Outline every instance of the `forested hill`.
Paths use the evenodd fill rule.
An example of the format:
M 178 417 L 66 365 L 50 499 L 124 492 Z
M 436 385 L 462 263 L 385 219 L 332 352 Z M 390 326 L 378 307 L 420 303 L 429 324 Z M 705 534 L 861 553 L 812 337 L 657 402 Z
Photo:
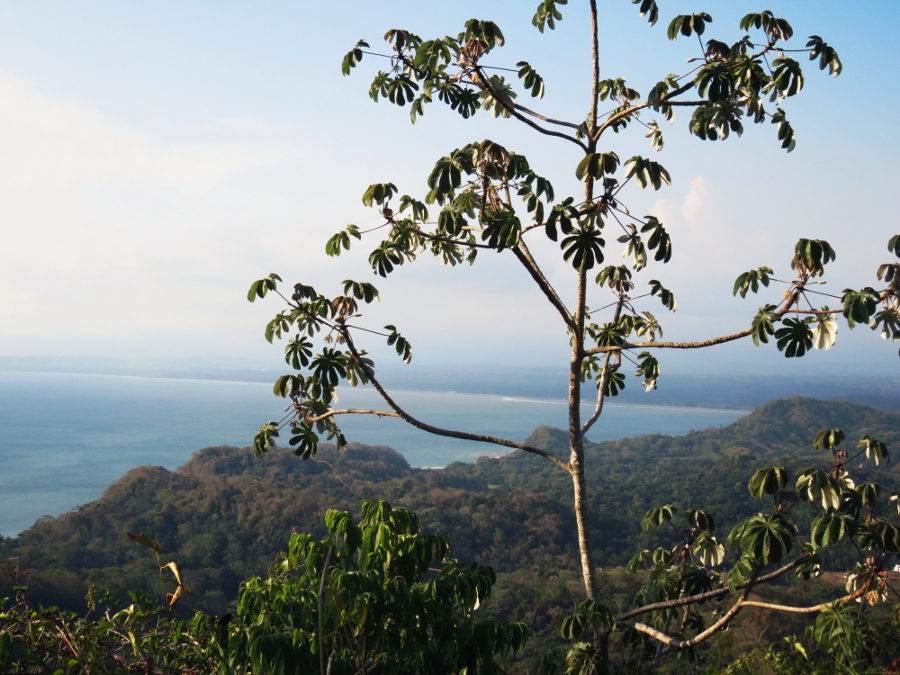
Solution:
M 157 592 L 156 560 L 150 552 L 130 541 L 125 532 L 143 532 L 163 544 L 163 562 L 178 561 L 198 596 L 195 605 L 217 613 L 235 596 L 239 581 L 270 566 L 292 531 L 320 533 L 324 512 L 332 508 L 357 511 L 362 500 L 379 496 L 417 510 L 426 528 L 452 536 L 454 558 L 491 563 L 500 573 L 531 574 L 536 580 L 577 568 L 577 547 L 572 518 L 570 477 L 545 459 L 519 452 L 500 459 L 483 458 L 472 464 L 455 463 L 442 470 L 413 469 L 392 449 L 353 444 L 345 455 L 325 446 L 314 461 L 302 461 L 283 448 L 256 459 L 249 449 L 221 447 L 203 449 L 174 473 L 160 467 L 141 467 L 128 472 L 96 501 L 52 520 L 42 520 L 16 538 L 0 540 L 0 560 L 15 556 L 30 573 L 34 598 L 77 607 L 89 583 L 122 595 L 126 589 L 146 588 Z M 712 511 L 723 530 L 740 517 L 759 510 L 746 488 L 751 472 L 762 465 L 783 464 L 792 469 L 824 465 L 811 446 L 816 432 L 823 428 L 843 428 L 849 445 L 869 433 L 896 451 L 900 441 L 900 416 L 857 405 L 796 397 L 770 402 L 728 427 L 697 431 L 678 437 L 651 435 L 587 445 L 588 487 L 598 561 L 605 566 L 621 565 L 639 549 L 666 543 L 665 534 L 641 532 L 638 523 L 648 508 L 668 503 Z M 565 453 L 566 433 L 541 426 L 528 441 L 553 452 Z M 881 482 L 894 482 L 899 470 L 890 467 Z

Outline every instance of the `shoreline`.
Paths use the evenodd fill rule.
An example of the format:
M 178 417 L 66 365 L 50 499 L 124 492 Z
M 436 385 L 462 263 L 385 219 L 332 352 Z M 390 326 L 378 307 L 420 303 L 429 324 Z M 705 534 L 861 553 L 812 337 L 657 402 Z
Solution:
M 271 383 L 246 380 L 231 380 L 181 377 L 170 377 L 118 374 L 53 371 L 9 370 L 0 368 L 0 374 L 43 375 L 112 378 L 151 381 L 182 382 L 260 386 L 271 387 Z M 473 393 L 419 389 L 393 389 L 396 393 L 427 394 L 445 396 L 476 397 L 502 402 L 532 404 L 559 405 L 567 405 L 568 401 L 561 399 L 534 398 L 501 394 Z M 634 403 L 618 403 L 606 402 L 604 406 L 618 408 L 681 410 L 749 414 L 753 409 L 741 408 L 714 408 L 706 406 L 670 405 L 662 405 Z M 374 389 L 364 386 L 356 388 L 338 387 L 338 394 L 349 390 L 377 394 Z M 582 402 L 582 407 L 593 408 L 595 404 L 591 402 Z

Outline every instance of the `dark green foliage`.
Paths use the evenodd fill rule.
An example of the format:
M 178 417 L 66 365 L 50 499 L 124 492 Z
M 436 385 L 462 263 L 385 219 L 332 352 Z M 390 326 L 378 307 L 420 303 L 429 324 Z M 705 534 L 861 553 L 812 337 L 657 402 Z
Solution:
M 322 539 L 307 534 L 293 535 L 282 559 L 264 578 L 252 577 L 243 582 L 235 611 L 217 617 L 197 614 L 188 622 L 167 616 L 141 593 L 131 593 L 134 605 L 92 621 L 52 609 L 32 611 L 19 589 L 14 606 L 0 615 L 0 668 L 5 672 L 167 672 L 301 675 L 318 672 L 341 673 L 366 672 L 376 675 L 426 675 L 464 672 L 495 673 L 499 663 L 521 648 L 529 635 L 525 625 L 480 617 L 477 610 L 489 597 L 496 579 L 492 568 L 474 562 L 465 566 L 448 557 L 451 541 L 445 536 L 421 533 L 417 515 L 405 508 L 393 509 L 385 500 L 363 502 L 359 524 L 349 512 L 331 510 L 325 515 L 326 533 Z M 159 558 L 161 547 L 142 534 L 131 538 L 152 547 Z M 87 595 L 89 614 L 96 608 L 97 590 L 92 586 Z M 166 564 L 180 578 L 179 566 Z
M 733 290 L 733 295 L 737 295 L 739 291 L 742 298 L 745 298 L 748 291 L 752 291 L 754 294 L 758 292 L 760 283 L 767 288 L 769 284 L 769 275 L 773 273 L 772 269 L 764 266 L 755 270 L 751 270 L 742 274 L 736 279 Z

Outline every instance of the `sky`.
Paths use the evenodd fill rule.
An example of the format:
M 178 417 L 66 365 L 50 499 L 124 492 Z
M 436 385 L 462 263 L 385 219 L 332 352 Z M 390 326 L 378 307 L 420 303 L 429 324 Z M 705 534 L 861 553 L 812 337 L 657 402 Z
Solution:
M 527 59 L 547 82 L 543 101 L 522 101 L 549 116 L 580 122 L 589 108 L 590 65 L 586 2 L 572 0 L 556 30 L 541 35 L 531 25 L 532 3 L 492 0 L 440 4 L 406 1 L 290 2 L 0 2 L 0 357 L 83 357 L 277 367 L 282 350 L 265 342 L 262 328 L 281 307 L 274 297 L 251 305 L 245 300 L 249 283 L 272 272 L 337 296 L 343 278 L 374 282 L 383 299 L 360 319 L 370 327 L 394 324 L 414 345 L 413 367 L 563 366 L 569 342 L 559 318 L 511 255 L 482 255 L 474 267 L 448 268 L 426 255 L 384 279 L 374 276 L 365 259 L 378 242 L 373 234 L 337 260 L 324 255 L 326 239 L 352 222 L 363 230 L 381 223 L 359 200 L 369 183 L 394 182 L 402 193 L 424 198 L 426 177 L 437 158 L 464 144 L 488 138 L 528 157 L 534 170 L 552 179 L 557 196 L 581 194 L 574 172 L 581 150 L 482 112 L 469 121 L 435 104 L 412 126 L 406 109 L 370 101 L 368 83 L 387 60 L 367 55 L 351 77 L 341 77 L 340 60 L 360 37 L 384 54 L 386 29 L 405 27 L 426 38 L 457 33 L 469 17 L 491 19 L 502 27 L 508 44 L 490 55 L 490 64 L 508 67 Z M 809 65 L 802 95 L 784 104 L 799 138 L 793 154 L 780 150 L 773 125 L 749 125 L 743 137 L 712 144 L 687 135 L 687 111 L 678 110 L 673 125 L 663 124 L 665 149 L 654 154 L 639 127 L 604 140 L 602 148 L 626 157 L 651 154 L 671 172 L 673 185 L 656 192 L 629 187 L 621 194 L 631 213 L 656 215 L 673 235 L 674 261 L 642 273 L 676 292 L 678 311 L 670 316 L 655 299 L 645 307 L 662 321 L 666 340 L 699 340 L 744 329 L 763 302 L 778 302 L 778 288 L 742 301 L 730 292 L 738 273 L 766 264 L 785 279 L 797 237 L 827 239 L 837 252 L 826 290 L 873 285 L 875 267 L 890 260 L 886 240 L 899 231 L 894 206 L 898 143 L 891 120 L 898 101 L 894 37 L 900 25 L 900 5 L 883 0 L 847 6 L 845 2 L 769 2 L 768 8 L 792 21 L 797 48 L 816 33 L 838 49 L 845 71 L 837 80 Z M 629 1 L 601 1 L 601 77 L 623 77 L 642 94 L 666 74 L 686 72 L 699 47 L 694 40 L 667 41 L 664 29 L 674 14 L 707 11 L 715 18 L 708 35 L 731 43 L 741 36 L 737 22 L 745 12 L 764 8 L 742 2 L 660 2 L 661 20 L 651 29 Z M 687 372 L 896 374 L 897 349 L 864 328 L 851 332 L 842 326 L 832 352 L 788 361 L 774 349 L 739 343 L 704 352 L 664 354 L 663 366 Z M 562 297 L 573 304 L 575 274 L 554 245 L 536 231 L 532 248 Z M 619 265 L 619 246 L 610 230 L 606 258 Z M 382 344 L 362 342 L 379 359 L 395 359 Z M 596 289 L 591 306 L 607 302 Z

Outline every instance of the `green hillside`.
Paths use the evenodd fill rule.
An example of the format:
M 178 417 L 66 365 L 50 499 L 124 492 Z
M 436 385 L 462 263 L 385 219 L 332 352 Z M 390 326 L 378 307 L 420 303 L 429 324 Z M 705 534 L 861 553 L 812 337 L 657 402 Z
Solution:
M 160 467 L 141 467 L 128 472 L 96 501 L 54 519 L 39 522 L 16 538 L 0 540 L 0 556 L 17 558 L 30 574 L 34 596 L 65 606 L 79 606 L 89 583 L 121 595 L 128 589 L 143 588 L 156 593 L 155 559 L 129 540 L 125 532 L 143 532 L 161 542 L 167 558 L 180 562 L 198 596 L 194 606 L 218 614 L 235 597 L 239 581 L 268 568 L 292 532 L 317 532 L 329 508 L 356 510 L 363 499 L 379 496 L 417 511 L 427 529 L 452 536 L 454 557 L 490 563 L 500 573 L 531 574 L 535 579 L 577 572 L 577 546 L 571 514 L 569 477 L 545 460 L 519 452 L 500 459 L 483 458 L 472 464 L 455 463 L 442 470 L 411 469 L 403 457 L 389 448 L 353 444 L 345 455 L 325 447 L 314 461 L 301 461 L 287 450 L 277 450 L 257 459 L 248 449 L 221 447 L 203 449 L 174 473 Z M 607 568 L 624 564 L 637 550 L 659 544 L 658 534 L 641 532 L 638 523 L 648 508 L 667 503 L 710 510 L 724 529 L 757 509 L 745 488 L 750 472 L 761 465 L 779 463 L 795 467 L 817 464 L 811 440 L 821 427 L 841 427 L 852 440 L 868 432 L 895 448 L 900 438 L 900 416 L 853 404 L 796 397 L 771 402 L 727 427 L 694 432 L 678 437 L 648 435 L 588 446 L 588 480 L 598 561 Z M 565 433 L 543 426 L 532 433 L 529 442 L 551 451 L 563 452 Z

